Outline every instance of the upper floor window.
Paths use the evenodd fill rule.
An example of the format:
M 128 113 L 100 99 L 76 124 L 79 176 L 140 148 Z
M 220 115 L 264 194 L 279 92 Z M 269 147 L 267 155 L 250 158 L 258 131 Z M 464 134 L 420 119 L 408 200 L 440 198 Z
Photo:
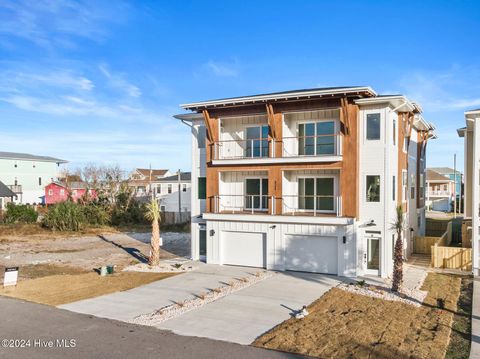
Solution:
M 375 113 L 373 114 L 367 114 L 366 127 L 366 136 L 367 140 L 380 140 L 380 113 Z
M 206 177 L 198 177 L 198 199 L 206 199 Z
M 268 128 L 269 127 L 265 126 L 246 127 L 246 144 L 245 148 L 246 152 L 246 157 L 269 157 Z
M 167 191 L 170 195 L 172 192 L 172 184 L 168 184 Z
M 40 177 L 38 177 L 38 183 L 40 187 L 42 184 L 42 178 Z
M 185 184 L 183 184 L 182 189 L 183 192 L 186 192 L 187 190 L 187 185 Z
M 205 148 L 206 129 L 206 127 L 202 125 L 198 127 L 197 140 L 198 148 L 200 149 Z
M 299 155 L 308 155 L 312 156 L 317 155 L 331 155 L 335 154 L 335 121 L 319 121 L 321 122 L 304 123 L 298 125 L 298 131 Z
M 366 194 L 367 202 L 380 202 L 380 176 L 378 175 L 369 175 L 367 176 L 366 177 Z

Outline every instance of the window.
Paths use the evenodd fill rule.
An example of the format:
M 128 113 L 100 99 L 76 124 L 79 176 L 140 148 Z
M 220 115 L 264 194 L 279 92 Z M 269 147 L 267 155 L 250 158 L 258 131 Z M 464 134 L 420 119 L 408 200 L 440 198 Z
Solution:
M 319 122 L 300 124 L 298 126 L 299 147 L 298 151 L 299 155 L 313 156 L 316 155 L 330 155 L 335 154 L 335 121 L 323 121 Z
M 408 176 L 407 171 L 403 171 L 402 174 L 402 197 L 404 202 L 407 201 L 407 196 L 408 196 L 407 192 L 408 180 Z
M 41 177 L 38 177 L 38 183 L 40 187 L 42 185 L 42 181 Z
M 171 194 L 172 192 L 172 184 L 168 184 L 167 191 L 168 194 Z
M 415 199 L 415 188 L 413 185 L 411 188 L 411 199 Z
M 63 196 L 65 194 L 65 190 L 63 189 L 64 188 L 60 189 L 60 195 Z
M 248 127 L 246 130 L 246 157 L 268 157 L 269 155 L 268 129 L 268 126 L 259 126 L 255 127 Z
M 18 185 L 18 181 L 15 177 L 14 184 L 16 187 Z
M 198 199 L 206 199 L 206 178 L 204 177 L 198 177 Z
M 53 190 L 51 189 L 48 190 L 48 195 L 51 196 L 53 195 Z
M 380 113 L 377 113 L 373 114 L 367 114 L 367 118 L 366 135 L 367 140 L 379 140 L 380 138 Z
M 198 127 L 197 140 L 197 144 L 199 149 L 205 148 L 206 127 L 202 125 Z
M 166 206 L 165 205 L 161 205 L 160 207 L 160 211 L 163 212 L 167 211 L 166 210 Z
M 187 191 L 187 186 L 188 185 L 184 184 L 182 186 L 182 191 L 185 192 Z
M 392 200 L 395 201 L 396 199 L 396 178 L 395 174 L 392 178 Z
M 396 128 L 396 121 L 394 118 L 393 123 L 393 145 L 396 146 L 396 139 L 397 135 Z
M 73 190 L 72 192 L 72 196 L 76 196 L 77 194 L 77 190 Z
M 447 184 L 443 185 L 444 192 L 445 191 L 449 190 L 448 189 L 448 185 Z
M 380 176 L 376 175 L 368 175 L 370 176 L 366 176 L 366 194 L 367 202 L 380 202 Z
M 422 223 L 420 214 L 417 218 L 417 224 L 418 228 L 420 228 Z
M 268 178 L 252 178 L 250 179 L 246 179 L 245 186 L 246 187 L 245 191 L 246 197 L 245 204 L 245 208 L 250 209 L 255 209 L 264 210 L 268 208 Z
M 425 195 L 424 182 L 424 174 L 420 174 L 420 179 L 419 198 L 421 198 L 423 199 Z
M 299 195 L 298 200 L 299 201 L 298 205 L 299 209 L 330 212 L 335 210 L 334 201 L 334 178 L 299 178 L 298 183 L 298 191 Z

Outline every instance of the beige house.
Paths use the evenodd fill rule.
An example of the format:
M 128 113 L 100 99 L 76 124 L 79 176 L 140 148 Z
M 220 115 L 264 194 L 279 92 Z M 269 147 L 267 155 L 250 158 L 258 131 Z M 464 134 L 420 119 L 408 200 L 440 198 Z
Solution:
M 431 169 L 427 169 L 426 174 L 426 205 L 429 210 L 447 212 L 451 212 L 453 200 L 455 195 L 455 181 L 446 176 L 439 173 Z

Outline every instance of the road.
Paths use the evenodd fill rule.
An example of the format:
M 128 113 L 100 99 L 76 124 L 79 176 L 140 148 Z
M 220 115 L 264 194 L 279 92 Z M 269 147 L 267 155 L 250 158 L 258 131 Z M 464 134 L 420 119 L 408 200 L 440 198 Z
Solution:
M 52 307 L 8 298 L 0 297 L 0 358 L 67 358 L 71 359 L 82 358 L 146 358 L 191 359 L 240 358 L 244 359 L 253 358 L 300 358 L 299 356 L 214 340 L 192 337 L 181 336 L 154 328 L 141 326 L 75 313 Z M 15 345 L 24 344 L 25 348 L 3 348 L 5 339 L 24 340 L 23 344 L 19 342 L 7 343 Z M 63 348 L 57 346 L 63 343 Z M 50 345 L 54 347 L 44 347 Z

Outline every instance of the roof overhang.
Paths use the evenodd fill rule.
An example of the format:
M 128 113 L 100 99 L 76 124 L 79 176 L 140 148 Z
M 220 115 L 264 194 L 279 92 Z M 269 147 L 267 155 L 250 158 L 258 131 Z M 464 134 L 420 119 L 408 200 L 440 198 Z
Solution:
M 459 137 L 463 138 L 465 135 L 465 131 L 466 133 L 467 129 L 466 127 L 462 127 L 464 128 L 457 129 L 457 133 Z
M 369 105 L 384 104 L 388 104 L 394 108 L 395 112 L 417 112 L 420 107 L 406 98 L 405 96 L 399 95 L 393 96 L 381 96 L 368 98 L 364 98 L 355 100 L 355 103 L 359 105 Z
M 203 118 L 203 114 L 199 113 L 188 113 L 184 114 L 179 114 L 172 116 L 175 118 L 182 121 L 187 121 L 202 120 Z
M 302 90 L 296 91 L 281 92 L 268 94 L 239 97 L 230 98 L 183 104 L 179 105 L 186 110 L 197 111 L 205 109 L 230 106 L 235 106 L 260 103 L 265 103 L 271 101 L 280 101 L 296 99 L 298 100 L 303 99 L 322 98 L 322 97 L 347 95 L 370 96 L 377 96 L 377 93 L 370 87 L 342 87 L 338 88 Z

